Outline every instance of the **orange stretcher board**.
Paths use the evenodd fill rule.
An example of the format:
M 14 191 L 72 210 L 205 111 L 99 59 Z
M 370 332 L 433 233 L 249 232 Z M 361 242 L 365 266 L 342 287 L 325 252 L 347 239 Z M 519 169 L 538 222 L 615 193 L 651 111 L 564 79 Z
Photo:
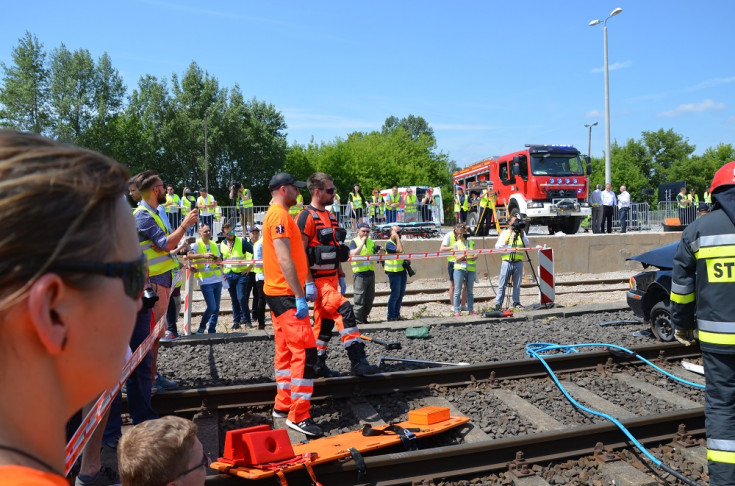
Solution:
M 312 440 L 292 445 L 294 455 L 302 460 L 291 464 L 284 460 L 281 467 L 274 462 L 271 469 L 263 469 L 269 465 L 247 466 L 230 464 L 223 458 L 210 464 L 210 468 L 225 474 L 251 480 L 259 480 L 280 474 L 304 469 L 306 464 L 310 467 L 351 456 L 349 449 L 353 448 L 363 453 L 398 444 L 402 441 L 398 434 L 390 432 L 384 435 L 365 436 L 360 430 Z M 441 433 L 469 422 L 469 418 L 462 416 L 450 416 L 446 407 L 425 407 L 424 409 L 414 410 L 409 413 L 409 421 L 388 425 L 371 427 L 375 431 L 380 431 L 396 425 L 404 429 L 410 429 L 417 439 Z M 442 419 L 433 423 L 427 423 L 438 419 Z

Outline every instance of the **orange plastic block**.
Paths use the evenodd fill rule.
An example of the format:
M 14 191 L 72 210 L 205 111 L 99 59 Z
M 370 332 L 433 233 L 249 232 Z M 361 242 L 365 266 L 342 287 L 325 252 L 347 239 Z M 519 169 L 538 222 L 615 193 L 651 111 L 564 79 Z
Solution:
M 681 222 L 678 217 L 674 217 L 676 218 L 665 218 L 665 224 L 669 226 L 680 226 L 681 224 Z
M 280 461 L 294 457 L 294 452 L 287 433 L 285 429 L 272 430 L 269 425 L 260 425 L 242 429 L 227 431 L 225 441 L 223 456 L 218 461 L 239 466 L 247 466 Z
M 448 407 L 434 406 L 428 406 L 420 409 L 409 411 L 408 420 L 410 423 L 422 425 L 428 425 L 441 422 L 450 418 L 450 411 Z

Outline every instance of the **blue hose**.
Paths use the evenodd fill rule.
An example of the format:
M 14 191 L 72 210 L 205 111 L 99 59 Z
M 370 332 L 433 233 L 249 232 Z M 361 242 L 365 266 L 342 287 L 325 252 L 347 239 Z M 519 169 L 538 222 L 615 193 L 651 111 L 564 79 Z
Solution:
M 699 484 L 670 468 L 646 449 L 617 418 L 599 411 L 593 410 L 576 401 L 566 390 L 548 364 L 544 358 L 548 357 L 566 355 L 580 352 L 575 348 L 586 347 L 604 347 L 618 349 L 637 358 L 671 379 L 693 387 L 704 389 L 704 385 L 691 382 L 678 377 L 662 369 L 631 350 L 618 345 L 601 343 L 589 343 L 569 345 L 561 345 L 550 343 L 528 343 L 526 347 L 526 354 L 531 357 L 539 359 L 561 392 L 573 405 L 591 414 L 605 418 L 617 426 L 631 441 L 636 447 L 658 467 L 690 485 Z M 554 354 L 542 354 L 557 350 L 562 351 Z

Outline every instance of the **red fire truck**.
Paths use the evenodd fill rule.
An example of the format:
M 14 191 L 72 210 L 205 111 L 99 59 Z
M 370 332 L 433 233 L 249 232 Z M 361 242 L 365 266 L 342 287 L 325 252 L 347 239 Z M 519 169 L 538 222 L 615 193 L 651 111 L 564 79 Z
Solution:
M 497 157 L 491 157 L 471 165 L 453 174 L 455 188 L 460 185 L 470 197 L 470 205 L 467 217 L 468 226 L 475 227 L 480 217 L 479 198 L 485 188 L 495 195 L 498 218 L 501 222 L 513 214 L 519 214 L 531 225 L 547 225 L 551 234 L 561 231 L 569 235 L 577 232 L 583 219 L 591 214 L 591 209 L 587 201 L 589 189 L 588 177 L 592 173 L 589 158 L 581 155 L 577 149 L 571 146 L 545 145 L 527 145 L 524 150 Z

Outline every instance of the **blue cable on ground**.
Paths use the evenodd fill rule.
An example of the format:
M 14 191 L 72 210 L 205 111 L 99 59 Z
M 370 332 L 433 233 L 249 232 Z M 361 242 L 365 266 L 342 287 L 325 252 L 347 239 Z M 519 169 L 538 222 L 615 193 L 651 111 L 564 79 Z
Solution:
M 575 348 L 586 347 L 604 347 L 617 349 L 637 358 L 666 376 L 687 385 L 704 389 L 704 385 L 691 382 L 678 377 L 662 369 L 636 353 L 624 347 L 612 344 L 600 343 L 589 343 L 569 345 L 561 345 L 550 343 L 528 343 L 526 347 L 526 354 L 531 357 L 539 359 L 563 395 L 575 406 L 591 414 L 605 418 L 614 424 L 630 439 L 632 443 L 658 467 L 689 485 L 697 486 L 697 483 L 669 467 L 647 450 L 618 419 L 605 413 L 588 408 L 578 402 L 568 393 L 544 358 L 555 356 L 566 355 L 580 352 Z M 551 351 L 562 351 L 554 354 L 543 354 Z

